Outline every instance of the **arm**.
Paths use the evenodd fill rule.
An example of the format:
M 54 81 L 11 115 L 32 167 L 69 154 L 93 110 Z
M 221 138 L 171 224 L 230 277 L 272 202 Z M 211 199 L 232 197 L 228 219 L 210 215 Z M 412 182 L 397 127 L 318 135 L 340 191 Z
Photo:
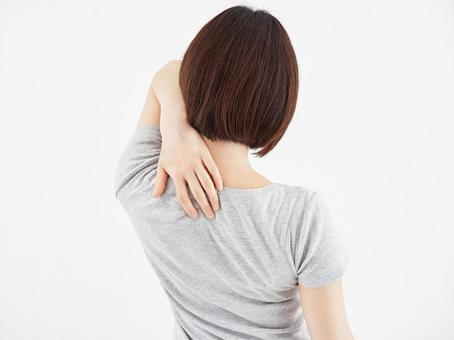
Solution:
M 179 61 L 171 61 L 156 73 L 153 79 L 138 125 L 159 125 L 162 137 L 162 145 L 157 172 L 154 196 L 159 197 L 165 190 L 168 175 L 174 180 L 176 189 L 177 198 L 187 214 L 193 218 L 197 218 L 197 212 L 190 200 L 187 185 L 207 217 L 214 217 L 214 212 L 220 208 L 216 188 L 222 191 L 222 181 L 216 166 L 209 152 L 200 135 L 187 123 L 183 101 L 178 81 Z
M 355 340 L 349 327 L 345 310 L 342 286 L 342 280 L 340 279 L 328 285 L 316 288 L 306 288 L 302 285 L 299 286 L 299 292 L 302 307 L 312 340 Z
M 342 286 L 342 277 L 346 271 L 349 260 L 349 254 L 325 201 L 321 194 L 316 193 L 306 196 L 302 220 L 295 228 L 291 228 L 291 241 L 297 273 L 297 278 L 301 303 L 312 340 L 353 340 L 353 336 L 349 328 L 345 310 Z

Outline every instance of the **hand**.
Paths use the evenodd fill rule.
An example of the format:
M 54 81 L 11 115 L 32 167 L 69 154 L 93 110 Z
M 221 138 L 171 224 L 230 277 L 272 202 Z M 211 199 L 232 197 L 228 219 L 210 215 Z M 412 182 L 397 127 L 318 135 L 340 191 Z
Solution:
M 190 200 L 186 184 L 188 185 L 194 197 L 200 206 L 205 215 L 209 218 L 214 217 L 214 212 L 220 208 L 218 196 L 215 187 L 216 186 L 218 190 L 222 190 L 222 181 L 216 166 L 207 148 L 199 134 L 192 128 L 188 125 L 173 133 L 171 138 L 163 139 L 160 156 L 154 194 L 155 197 L 161 195 L 165 190 L 166 183 L 169 175 L 173 180 L 176 187 L 176 194 L 178 200 L 187 214 L 193 218 L 197 218 L 197 212 Z
M 153 79 L 152 86 L 153 91 L 161 106 L 161 113 L 160 126 L 162 137 L 162 142 L 160 158 L 158 165 L 156 181 L 153 196 L 158 198 L 165 190 L 169 175 L 175 183 L 177 198 L 185 211 L 191 218 L 197 218 L 198 214 L 189 197 L 187 185 L 204 213 L 209 218 L 214 217 L 214 212 L 220 208 L 218 196 L 216 190 L 222 191 L 222 179 L 209 151 L 198 132 L 188 124 L 178 80 L 180 62 L 172 61 L 159 70 Z

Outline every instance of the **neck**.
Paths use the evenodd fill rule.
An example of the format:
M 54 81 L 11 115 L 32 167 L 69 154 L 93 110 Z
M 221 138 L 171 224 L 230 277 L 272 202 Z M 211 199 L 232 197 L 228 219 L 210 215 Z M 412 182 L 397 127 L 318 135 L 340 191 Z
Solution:
M 266 178 L 255 171 L 252 167 L 249 160 L 249 150 L 247 146 L 237 143 L 229 141 L 211 141 L 204 137 L 203 138 L 213 159 L 217 166 L 223 182 L 223 186 L 229 188 L 253 188 L 262 187 L 271 184 L 271 181 Z

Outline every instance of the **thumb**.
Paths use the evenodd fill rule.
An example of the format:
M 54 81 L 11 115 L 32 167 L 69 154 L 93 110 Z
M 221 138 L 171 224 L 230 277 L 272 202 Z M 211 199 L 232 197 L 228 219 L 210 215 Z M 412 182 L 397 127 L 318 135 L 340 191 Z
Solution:
M 163 166 L 158 165 L 156 178 L 155 179 L 155 183 L 154 190 L 152 195 L 156 198 L 160 196 L 164 193 L 166 186 L 168 178 L 168 175 L 162 167 Z

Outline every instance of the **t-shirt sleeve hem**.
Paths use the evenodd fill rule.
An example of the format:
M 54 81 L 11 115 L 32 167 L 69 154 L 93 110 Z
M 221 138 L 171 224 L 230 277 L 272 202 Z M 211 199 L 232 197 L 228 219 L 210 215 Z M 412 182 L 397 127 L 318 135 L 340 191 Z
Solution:
M 309 278 L 311 277 L 301 277 L 303 276 L 298 277 L 298 284 L 303 286 L 307 288 L 317 288 L 321 287 L 326 286 L 336 281 L 341 278 L 346 274 L 348 267 L 348 259 L 344 264 L 340 265 L 337 269 L 327 274 L 320 278 L 314 279 Z

